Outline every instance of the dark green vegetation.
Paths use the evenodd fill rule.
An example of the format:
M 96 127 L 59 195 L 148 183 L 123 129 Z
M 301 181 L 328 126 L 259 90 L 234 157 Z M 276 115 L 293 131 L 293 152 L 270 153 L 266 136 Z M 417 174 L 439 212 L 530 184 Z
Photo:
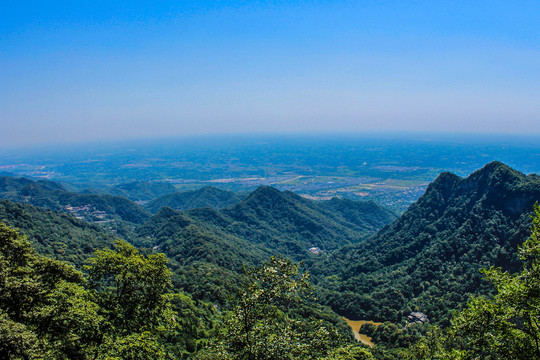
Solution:
M 0 320 L 0 352 L 5 359 L 150 359 L 181 358 L 181 354 L 187 351 L 187 341 L 193 341 L 204 336 L 207 319 L 212 316 L 213 309 L 202 304 L 198 308 L 188 295 L 171 293 L 170 271 L 166 266 L 166 257 L 162 254 L 152 254 L 145 256 L 126 242 L 118 241 L 114 250 L 97 251 L 85 267 L 85 273 L 76 270 L 72 265 L 39 255 L 34 251 L 27 239 L 5 225 L 0 224 Z
M 176 211 L 165 207 L 138 229 L 135 243 L 141 246 L 152 247 L 156 246 L 170 258 L 175 274 L 175 284 L 187 291 L 201 297 L 222 302 L 226 300 L 226 290 L 236 289 L 239 283 L 236 275 L 245 264 L 252 265 L 260 264 L 272 254 L 282 254 L 294 259 L 310 262 L 319 255 L 310 253 L 309 248 L 316 247 L 328 252 L 344 245 L 361 241 L 395 219 L 395 214 L 371 202 L 367 203 L 336 199 L 330 203 L 306 200 L 290 192 L 282 192 L 270 187 L 260 187 L 241 202 L 223 210 L 217 210 L 209 208 L 195 209 L 183 212 Z
M 0 200 L 0 222 L 15 228 L 30 238 L 33 246 L 40 254 L 60 260 L 68 261 L 80 267 L 83 263 L 94 251 L 110 245 L 113 241 L 113 236 L 99 227 L 77 219 L 70 215 L 41 209 L 27 204 L 19 204 L 4 200 Z
M 238 274 L 244 264 L 255 265 L 260 264 L 271 255 L 281 253 L 294 259 L 311 261 L 316 256 L 308 250 L 315 246 L 326 252 L 347 244 L 355 243 L 373 234 L 396 217 L 392 212 L 371 202 L 361 202 L 339 199 L 326 202 L 316 202 L 302 198 L 290 192 L 281 192 L 270 187 L 261 187 L 239 203 L 240 197 L 233 193 L 207 187 L 198 191 L 185 194 L 175 193 L 173 197 L 187 199 L 183 206 L 211 203 L 216 206 L 221 202 L 237 202 L 227 209 L 216 210 L 209 207 L 180 212 L 166 207 L 139 226 L 115 217 L 107 219 L 97 219 L 105 233 L 113 231 L 136 244 L 148 248 L 157 247 L 171 259 L 175 285 L 201 298 L 222 302 L 226 302 L 228 291 L 238 290 Z M 101 201 L 115 200 L 113 205 L 123 201 L 131 206 L 123 210 L 133 209 L 138 217 L 142 208 L 126 199 L 108 195 L 80 194 L 68 192 L 56 183 L 4 177 L 3 195 L 11 199 L 40 205 L 46 201 L 50 208 L 59 208 L 83 219 L 90 219 L 96 213 L 93 209 L 101 205 Z M 35 238 L 33 233 L 27 233 L 36 244 L 55 241 L 56 247 L 38 245 L 37 249 L 45 254 L 59 253 L 58 247 L 69 247 L 70 260 L 74 252 L 82 260 L 81 252 L 87 254 L 96 249 L 96 244 L 90 241 L 99 237 L 95 235 L 84 244 L 72 245 L 80 241 L 73 237 L 66 238 L 64 246 L 62 239 L 52 240 L 42 234 L 47 227 L 47 215 L 27 205 L 27 211 L 37 213 L 38 224 L 34 225 L 11 221 L 7 223 L 26 229 L 40 227 L 40 236 Z M 59 205 L 65 196 L 90 202 L 84 206 L 90 210 L 79 210 L 72 206 L 67 209 Z M 70 216 L 50 213 L 54 217 L 83 226 L 91 226 Z M 30 197 L 26 196 L 28 187 L 36 190 L 36 196 Z M 16 215 L 6 216 L 6 219 L 17 219 Z M 110 242 L 110 234 L 101 238 Z M 63 230 L 62 234 L 68 235 L 68 230 Z M 123 218 L 132 218 L 129 214 Z
M 132 201 L 122 197 L 107 195 L 77 193 L 68 191 L 60 184 L 50 181 L 42 180 L 34 181 L 24 178 L 0 177 L 0 198 L 6 199 L 16 202 L 27 203 L 32 205 L 57 211 L 71 212 L 75 215 L 90 221 L 111 220 L 117 219 L 136 224 L 144 222 L 150 217 L 150 213 Z
M 260 187 L 239 204 L 221 211 L 224 215 L 232 219 L 232 223 L 220 225 L 223 229 L 227 229 L 234 234 L 250 239 L 251 242 L 264 244 L 270 250 L 292 256 L 307 253 L 307 249 L 311 247 L 318 247 L 326 251 L 333 250 L 346 244 L 359 242 L 396 218 L 394 213 L 371 202 L 367 203 L 336 199 L 332 203 L 316 202 L 305 199 L 291 192 L 281 192 L 271 187 Z
M 465 178 L 443 172 L 427 189 L 426 193 L 397 220 L 393 213 L 373 203 L 338 199 L 322 202 L 308 200 L 293 193 L 262 186 L 242 200 L 221 210 L 209 207 L 179 211 L 166 207 L 121 234 L 140 250 L 122 241 L 113 244 L 110 228 L 88 224 L 69 215 L 7 201 L 0 202 L 0 220 L 21 228 L 39 253 L 74 262 L 78 269 L 37 254 L 22 237 L 3 226 L 2 279 L 6 285 L 0 303 L 0 350 L 10 351 L 10 358 L 23 358 L 45 353 L 50 358 L 133 358 L 264 359 L 401 359 L 405 358 L 494 359 L 537 359 L 538 273 L 539 208 L 530 241 L 522 245 L 530 233 L 532 205 L 540 198 L 540 176 L 525 175 L 495 161 Z M 378 345 L 371 351 L 353 345 L 345 325 L 331 309 L 350 318 L 386 321 L 378 327 L 367 325 L 363 329 Z M 44 193 L 68 192 L 55 183 L 18 180 Z M 406 324 L 410 311 L 420 311 L 428 315 L 429 323 Z M 6 182 L 4 194 L 18 194 L 17 182 Z M 301 269 L 309 271 L 316 286 L 311 287 Z M 486 272 L 487 282 L 478 269 L 497 267 Z M 87 260 L 96 249 L 115 246 L 113 250 L 98 251 Z M 24 314 L 17 313 L 17 301 L 24 307 Z M 83 309 L 88 315 L 71 319 Z M 287 259 L 304 262 L 301 267 Z M 23 254 L 20 262 L 13 254 Z
M 332 315 L 323 313 L 324 309 L 310 301 L 308 297 L 310 286 L 307 273 L 300 274 L 296 265 L 281 257 L 272 257 L 263 266 L 246 270 L 241 290 L 217 338 L 197 355 L 198 359 L 224 360 L 229 359 L 263 360 L 308 359 L 372 359 L 370 352 L 360 347 L 347 346 L 343 336 L 335 325 L 336 319 Z
M 290 359 L 307 358 L 335 360 L 373 359 L 369 351 L 350 345 L 336 326 L 337 317 L 323 313 L 303 296 L 309 287 L 306 275 L 299 276 L 297 266 L 284 258 L 272 258 L 268 264 L 245 273 L 244 290 L 229 311 L 218 313 L 208 304 L 196 303 L 186 294 L 171 292 L 172 286 L 166 257 L 160 253 L 144 255 L 124 241 L 117 241 L 114 249 L 97 250 L 82 273 L 69 264 L 38 255 L 33 249 L 27 239 L 0 223 L 0 317 L 0 352 L 5 359 L 182 359 L 192 355 L 199 359 Z M 216 328 L 218 322 L 225 327 Z
M 162 196 L 153 200 L 145 206 L 150 211 L 154 213 L 158 212 L 162 207 L 168 207 L 177 210 L 186 210 L 207 207 L 218 209 L 224 208 L 242 201 L 243 197 L 231 191 L 222 190 L 211 186 L 206 186 L 198 190 L 183 192 L 176 192 Z
M 398 322 L 412 311 L 420 311 L 427 314 L 431 322 L 448 325 L 451 310 L 460 308 L 468 299 L 471 294 L 488 294 L 491 290 L 489 283 L 482 280 L 479 269 L 496 265 L 510 271 L 515 271 L 521 266 L 516 253 L 518 245 L 526 239 L 531 221 L 530 216 L 533 205 L 540 197 L 540 177 L 536 175 L 526 176 L 498 162 L 493 162 L 464 179 L 449 173 L 442 173 L 428 188 L 425 194 L 396 221 L 365 242 L 342 248 L 311 269 L 319 286 L 331 290 L 325 294 L 328 303 L 334 310 L 351 318 L 370 319 Z
M 484 276 L 494 288 L 495 294 L 491 297 L 473 297 L 462 312 L 455 314 L 451 326 L 446 329 L 433 328 L 426 337 L 413 346 L 408 355 L 408 359 L 489 359 L 524 359 L 531 360 L 540 358 L 540 206 L 536 205 L 531 237 L 519 247 L 519 258 L 524 262 L 519 272 L 513 274 L 494 267 L 483 270 Z

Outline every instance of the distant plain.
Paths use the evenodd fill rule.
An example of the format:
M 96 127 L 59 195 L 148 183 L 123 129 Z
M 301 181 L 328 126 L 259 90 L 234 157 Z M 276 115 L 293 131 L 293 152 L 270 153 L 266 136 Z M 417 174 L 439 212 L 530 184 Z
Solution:
M 114 142 L 12 149 L 0 150 L 0 170 L 1 174 L 55 180 L 76 191 L 87 189 L 100 193 L 111 186 L 135 181 L 166 182 L 172 184 L 179 191 L 193 190 L 207 185 L 239 192 L 251 191 L 262 185 L 270 185 L 281 190 L 290 190 L 310 199 L 325 200 L 336 196 L 360 200 L 373 200 L 398 212 L 402 212 L 423 193 L 427 185 L 442 171 L 451 171 L 463 177 L 493 160 L 498 160 L 526 174 L 540 172 L 540 141 L 539 137 L 457 134 L 453 135 L 431 134 L 372 134 L 366 135 L 213 136 Z

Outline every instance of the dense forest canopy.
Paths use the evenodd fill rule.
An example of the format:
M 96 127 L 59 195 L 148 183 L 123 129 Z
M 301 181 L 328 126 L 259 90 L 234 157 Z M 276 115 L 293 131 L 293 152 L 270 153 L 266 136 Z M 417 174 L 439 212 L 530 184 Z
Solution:
M 55 182 L 1 177 L 1 196 L 18 202 L 0 200 L 1 255 L 0 348 L 10 358 L 91 358 L 306 359 L 364 359 L 431 358 L 436 355 L 443 358 L 534 359 L 537 355 L 536 272 L 539 210 L 532 222 L 533 205 L 540 197 L 540 176 L 523 174 L 496 161 L 464 178 L 445 172 L 429 185 L 424 195 L 401 216 L 374 203 L 335 198 L 328 201 L 315 201 L 269 187 L 262 187 L 227 204 L 179 211 L 165 206 L 152 216 L 130 200 L 106 195 L 73 193 Z M 354 319 L 379 320 L 383 325 L 364 325 L 361 331 L 371 337 L 376 346 L 371 350 L 355 343 L 349 329 L 339 315 Z M 87 219 L 61 205 L 66 198 L 73 198 L 109 210 L 112 218 Z M 186 194 L 192 204 L 205 204 L 217 194 L 234 195 L 208 188 Z M 421 313 L 425 320 L 412 322 L 410 312 Z M 472 324 L 481 320 L 489 336 Z M 520 354 L 511 349 L 519 344 Z
M 519 269 L 520 261 L 517 256 L 517 247 L 528 235 L 533 204 L 540 198 L 540 178 L 536 175 L 525 175 L 497 162 L 492 162 L 464 179 L 449 173 L 442 173 L 428 188 L 425 194 L 398 219 L 366 241 L 342 248 L 317 262 L 312 268 L 316 284 L 330 291 L 324 292 L 330 306 L 337 312 L 353 318 L 365 318 L 383 321 L 399 321 L 413 311 L 426 312 L 431 322 L 448 324 L 450 310 L 461 308 L 471 294 L 488 294 L 491 288 L 482 278 L 478 270 L 494 265 L 512 271 Z

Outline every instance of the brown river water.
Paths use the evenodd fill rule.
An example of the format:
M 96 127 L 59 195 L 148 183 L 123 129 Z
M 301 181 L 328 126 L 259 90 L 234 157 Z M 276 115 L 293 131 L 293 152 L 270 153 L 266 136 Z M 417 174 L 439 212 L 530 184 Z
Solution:
M 354 320 L 350 320 L 344 317 L 343 318 L 349 325 L 352 329 L 355 337 L 357 341 L 359 341 L 368 346 L 373 347 L 374 345 L 371 340 L 371 338 L 365 335 L 359 333 L 361 326 L 366 323 L 370 323 L 377 326 L 381 324 L 380 322 L 376 322 L 364 320 L 360 320 L 356 321 Z

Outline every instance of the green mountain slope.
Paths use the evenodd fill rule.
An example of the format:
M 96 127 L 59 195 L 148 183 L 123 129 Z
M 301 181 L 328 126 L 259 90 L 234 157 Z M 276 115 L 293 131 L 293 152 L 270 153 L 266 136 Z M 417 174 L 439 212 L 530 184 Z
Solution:
M 180 212 L 167 207 L 163 208 L 143 225 L 138 230 L 137 244 L 149 247 L 156 247 L 170 258 L 176 275 L 174 279 L 181 288 L 193 294 L 214 300 L 218 298 L 224 300 L 226 293 L 223 289 L 230 290 L 237 286 L 238 274 L 244 265 L 258 265 L 273 255 L 280 253 L 297 260 L 311 261 L 316 256 L 308 250 L 312 247 L 319 247 L 323 250 L 330 250 L 360 241 L 396 218 L 392 212 L 371 203 L 365 204 L 360 202 L 336 200 L 334 204 L 323 206 L 316 202 L 302 198 L 290 192 L 281 192 L 271 187 L 260 187 L 241 202 L 226 209 L 218 210 L 207 207 Z M 362 210 L 366 211 L 364 221 L 361 214 Z
M 463 305 L 471 294 L 486 293 L 490 287 L 481 280 L 479 269 L 494 266 L 499 266 L 512 271 L 519 267 L 516 252 L 517 246 L 527 238 L 533 204 L 540 199 L 540 177 L 536 175 L 524 175 L 499 162 L 493 162 L 464 179 L 449 173 L 442 173 L 427 189 L 424 195 L 403 214 L 399 219 L 364 242 L 341 249 L 312 268 L 319 285 L 331 290 L 326 294 L 327 301 L 336 311 L 349 317 L 396 321 L 413 310 L 423 311 L 434 322 L 448 321 L 449 311 Z
M 155 250 L 165 253 L 169 259 L 171 268 L 174 274 L 172 279 L 176 288 L 184 290 L 199 299 L 206 299 L 223 303 L 227 302 L 230 293 L 234 293 L 239 290 L 240 282 L 240 276 L 243 266 L 259 264 L 270 257 L 272 253 L 263 247 L 213 227 L 212 222 L 229 221 L 231 219 L 221 219 L 222 215 L 214 209 L 209 208 L 197 209 L 190 213 L 181 212 L 165 207 L 138 229 L 138 237 L 134 242 L 140 246 L 151 247 Z
M 206 186 L 197 190 L 185 192 L 177 192 L 162 196 L 152 201 L 145 206 L 148 210 L 154 213 L 158 212 L 162 207 L 168 207 L 177 210 L 187 210 L 196 208 L 209 207 L 219 209 L 224 208 L 242 201 L 243 197 L 231 191 L 222 190 L 211 186 Z
M 143 222 L 150 217 L 150 213 L 143 208 L 132 201 L 122 197 L 109 195 L 89 194 L 76 193 L 68 191 L 60 184 L 50 181 L 42 180 L 34 181 L 24 178 L 1 177 L 0 180 L 0 198 L 22 203 L 27 203 L 32 205 L 57 211 L 71 212 L 76 216 L 89 221 L 95 221 L 120 220 L 138 224 Z
M 114 241 L 111 234 L 103 231 L 100 227 L 79 220 L 70 215 L 42 209 L 26 204 L 20 204 L 0 199 L 0 222 L 12 227 L 18 228 L 21 233 L 26 234 L 36 250 L 41 254 L 60 260 L 69 261 L 79 266 L 83 263 L 86 258 L 96 250 L 109 246 Z
M 394 220 L 396 216 L 390 211 L 381 207 L 354 201 L 349 202 L 336 199 L 333 205 L 324 206 L 324 202 L 317 202 L 305 199 L 289 191 L 281 192 L 275 188 L 263 186 L 251 193 L 244 201 L 222 211 L 233 220 L 224 230 L 250 240 L 251 242 L 260 243 L 272 250 L 293 257 L 304 257 L 310 247 L 317 247 L 326 251 L 336 249 L 341 246 L 358 242 L 372 234 L 380 228 Z M 364 220 L 360 220 L 361 216 L 361 209 L 365 206 Z
M 391 210 L 379 205 L 372 201 L 355 201 L 345 198 L 333 198 L 328 201 L 318 201 L 317 204 L 328 213 L 338 218 L 341 218 L 343 222 L 351 223 L 360 228 L 375 232 L 381 229 L 382 225 L 386 225 L 395 219 L 398 216 Z

